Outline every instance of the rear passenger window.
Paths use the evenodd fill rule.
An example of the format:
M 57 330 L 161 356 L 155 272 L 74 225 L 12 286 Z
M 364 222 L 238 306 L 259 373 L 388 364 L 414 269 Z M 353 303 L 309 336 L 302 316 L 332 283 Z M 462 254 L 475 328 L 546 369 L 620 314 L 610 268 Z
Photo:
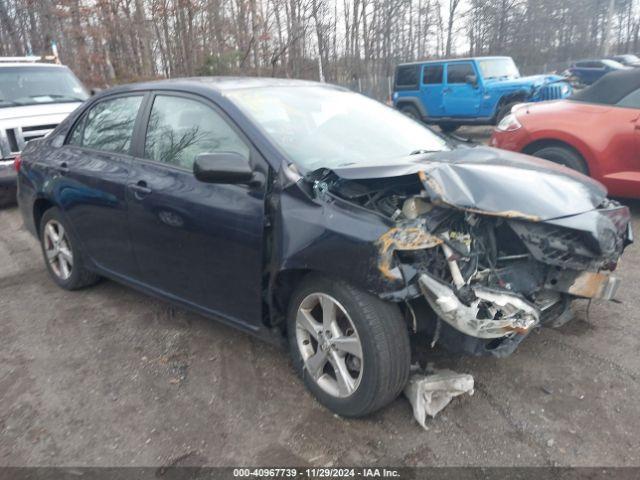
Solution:
M 202 153 L 235 152 L 249 159 L 249 148 L 239 136 L 214 109 L 198 101 L 181 97 L 165 96 L 160 95 L 155 98 L 150 116 L 145 143 L 145 157 L 157 161 L 185 168 L 192 169 L 196 156 Z
M 397 68 L 396 79 L 396 86 L 401 87 L 417 86 L 418 82 L 418 65 L 409 65 L 407 66 L 401 66 Z
M 475 75 L 475 73 L 471 63 L 455 63 L 447 65 L 447 83 L 452 84 L 466 83 L 467 76 L 471 75 Z
M 443 65 L 434 65 L 430 66 L 428 65 L 424 67 L 423 76 L 423 84 L 441 84 L 443 80 Z
M 68 140 L 68 144 L 115 153 L 129 153 L 134 126 L 143 95 L 123 97 L 102 101 L 90 108 L 75 126 Z
M 640 109 L 640 89 L 637 89 L 626 96 L 620 100 L 617 104 L 619 106 L 629 108 L 633 108 Z

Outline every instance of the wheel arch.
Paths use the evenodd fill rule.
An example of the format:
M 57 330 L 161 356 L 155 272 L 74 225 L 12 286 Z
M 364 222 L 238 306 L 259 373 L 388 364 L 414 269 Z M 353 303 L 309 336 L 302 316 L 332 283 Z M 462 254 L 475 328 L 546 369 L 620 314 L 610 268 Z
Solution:
M 354 284 L 347 279 L 333 275 L 325 271 L 309 268 L 288 268 L 279 271 L 273 275 L 268 288 L 268 314 L 265 319 L 270 327 L 280 328 L 283 334 L 286 333 L 286 317 L 288 312 L 290 299 L 298 286 L 305 277 L 312 275 L 316 275 L 335 279 L 346 282 L 355 287 L 363 290 L 375 295 L 375 293 L 367 290 L 363 285 Z M 405 312 L 403 302 L 397 301 L 391 301 L 398 305 L 404 316 Z
M 40 233 L 40 226 L 41 220 L 45 212 L 51 208 L 55 207 L 57 205 L 47 198 L 37 198 L 34 202 L 32 212 L 35 229 L 39 237 Z
M 286 331 L 286 318 L 290 299 L 297 286 L 302 280 L 306 276 L 313 273 L 322 273 L 311 269 L 299 268 L 291 268 L 282 270 L 274 274 L 270 282 L 268 290 L 268 299 L 269 313 L 266 319 L 270 326 L 281 328 L 283 333 Z
M 498 100 L 494 109 L 493 118 L 496 119 L 502 107 L 507 104 L 513 102 L 521 101 L 523 102 L 527 100 L 528 92 L 524 90 L 516 90 L 518 91 L 508 92 L 502 95 Z
M 583 151 L 567 141 L 553 138 L 544 138 L 535 140 L 528 144 L 522 149 L 522 153 L 531 155 L 536 151 L 542 148 L 553 147 L 559 147 L 568 149 L 578 155 L 583 161 L 589 175 L 592 175 L 593 171 L 592 164 L 589 159 L 589 156 L 584 154 Z
M 400 110 L 404 106 L 412 106 L 417 109 L 422 119 L 428 118 L 428 113 L 426 108 L 422 102 L 418 99 L 414 97 L 401 97 L 395 102 L 396 109 Z

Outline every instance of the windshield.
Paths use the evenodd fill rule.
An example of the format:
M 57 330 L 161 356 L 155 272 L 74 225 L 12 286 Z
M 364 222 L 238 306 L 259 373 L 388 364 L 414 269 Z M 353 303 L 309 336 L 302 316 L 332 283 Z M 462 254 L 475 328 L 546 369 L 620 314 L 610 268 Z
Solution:
M 616 61 L 608 59 L 604 59 L 603 61 L 602 59 L 602 63 L 612 68 L 619 69 L 625 69 L 626 67 L 620 63 Z
M 228 96 L 233 100 L 251 117 L 297 166 L 308 172 L 322 167 L 330 168 L 402 157 L 412 154 L 448 150 L 447 142 L 429 129 L 394 109 L 356 93 L 326 86 L 295 86 L 291 87 L 269 87 L 229 91 Z
M 56 103 L 84 101 L 88 95 L 81 83 L 67 68 L 24 66 L 17 67 L 0 67 L 0 108 L 48 103 Z
M 501 58 L 497 59 L 491 59 L 479 60 L 478 62 L 483 78 L 486 79 L 509 78 L 510 79 L 519 78 L 520 74 L 514 62 L 511 58 Z

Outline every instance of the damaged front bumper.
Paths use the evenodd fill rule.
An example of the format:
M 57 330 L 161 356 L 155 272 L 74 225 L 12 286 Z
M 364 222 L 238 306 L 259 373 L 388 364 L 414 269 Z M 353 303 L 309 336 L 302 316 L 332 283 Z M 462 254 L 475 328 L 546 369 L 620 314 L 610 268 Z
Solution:
M 438 318 L 432 345 L 438 342 L 445 344 L 447 349 L 477 355 L 507 356 L 512 353 L 526 336 L 539 325 L 561 326 L 572 318 L 571 300 L 576 298 L 612 300 L 615 296 L 620 283 L 619 278 L 609 272 L 615 268 L 624 247 L 633 241 L 625 207 L 615 210 L 619 222 L 610 222 L 611 209 L 593 212 L 591 216 L 600 220 L 592 230 L 593 241 L 589 244 L 587 228 L 582 232 L 554 225 L 510 220 L 506 221 L 529 252 L 511 256 L 522 259 L 499 268 L 476 268 L 473 273 L 463 273 L 465 263 L 474 263 L 473 236 L 461 237 L 459 232 L 449 231 L 430 234 L 430 248 L 439 249 L 448 271 L 448 278 L 422 269 L 416 277 L 420 292 Z M 454 250 L 455 237 L 466 238 L 468 252 L 459 246 Z M 396 227 L 393 238 L 401 238 L 402 229 Z M 397 250 L 410 249 L 411 245 L 395 245 Z M 612 231 L 611 236 L 601 235 L 603 231 Z M 390 254 L 386 251 L 386 262 Z
M 516 294 L 495 290 L 480 286 L 470 287 L 473 299 L 468 305 L 462 302 L 454 290 L 447 284 L 428 274 L 424 273 L 419 278 L 421 289 L 427 301 L 440 318 L 462 333 L 479 338 L 498 338 L 513 333 L 524 334 L 540 322 L 540 310 L 520 296 Z
M 615 296 L 620 283 L 620 279 L 613 275 L 597 272 L 565 270 L 566 271 L 555 272 L 551 275 L 545 286 L 550 289 L 569 294 L 578 297 L 592 299 L 612 300 Z

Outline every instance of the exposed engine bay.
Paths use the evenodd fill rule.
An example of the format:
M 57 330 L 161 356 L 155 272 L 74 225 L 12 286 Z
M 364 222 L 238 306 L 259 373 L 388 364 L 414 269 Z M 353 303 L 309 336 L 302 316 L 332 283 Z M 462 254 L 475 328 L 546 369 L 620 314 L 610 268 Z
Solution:
M 385 178 L 344 178 L 331 171 L 319 172 L 314 184 L 315 193 L 320 197 L 334 196 L 381 215 L 395 224 L 375 242 L 379 252 L 377 269 L 388 282 L 397 282 L 405 286 L 384 298 L 405 303 L 418 329 L 425 316 L 419 304 L 425 301 L 436 316 L 425 322 L 435 341 L 443 341 L 447 347 L 473 354 L 509 355 L 534 328 L 541 325 L 560 325 L 571 319 L 570 301 L 577 298 L 610 300 L 614 297 L 619 281 L 612 274 L 625 246 L 632 241 L 628 209 L 604 197 L 596 208 L 575 214 L 550 218 L 516 209 L 487 210 L 481 205 L 469 205 L 444 193 L 443 180 L 422 171 Z M 458 183 L 458 187 L 465 199 L 478 196 L 478 192 L 465 191 L 466 184 Z M 486 196 L 500 193 L 485 191 Z

